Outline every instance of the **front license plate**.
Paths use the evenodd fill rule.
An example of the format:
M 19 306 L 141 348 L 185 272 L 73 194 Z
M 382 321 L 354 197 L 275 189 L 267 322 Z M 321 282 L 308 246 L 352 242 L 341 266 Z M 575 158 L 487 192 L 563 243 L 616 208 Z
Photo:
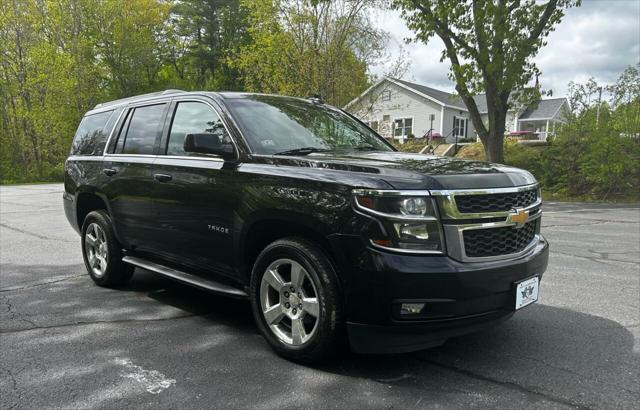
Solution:
M 539 279 L 537 276 L 525 280 L 516 284 L 516 298 L 515 309 L 517 310 L 537 301 L 538 299 L 539 283 Z

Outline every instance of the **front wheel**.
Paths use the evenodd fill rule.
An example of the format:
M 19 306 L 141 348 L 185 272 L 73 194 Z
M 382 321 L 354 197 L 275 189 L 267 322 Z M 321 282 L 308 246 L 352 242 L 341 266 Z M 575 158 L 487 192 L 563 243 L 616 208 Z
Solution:
M 267 340 L 277 353 L 292 360 L 307 363 L 316 362 L 334 355 L 342 344 L 344 339 L 341 296 L 335 271 L 329 259 L 321 248 L 314 243 L 301 238 L 288 238 L 274 242 L 266 247 L 258 257 L 252 272 L 250 293 L 253 312 L 258 326 Z

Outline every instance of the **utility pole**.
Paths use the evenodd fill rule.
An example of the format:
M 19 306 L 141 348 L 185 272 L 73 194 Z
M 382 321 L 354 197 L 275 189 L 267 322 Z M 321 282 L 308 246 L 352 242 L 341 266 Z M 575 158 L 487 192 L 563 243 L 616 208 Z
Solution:
M 598 87 L 599 94 L 597 110 L 596 121 L 596 130 L 598 127 L 600 114 L 600 110 L 602 93 L 602 87 Z

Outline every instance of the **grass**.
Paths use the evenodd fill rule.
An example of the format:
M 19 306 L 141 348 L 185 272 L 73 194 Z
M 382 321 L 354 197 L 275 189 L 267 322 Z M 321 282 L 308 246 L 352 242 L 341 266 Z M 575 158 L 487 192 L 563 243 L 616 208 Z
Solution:
M 394 147 L 400 151 L 405 152 L 419 153 L 427 144 L 426 139 L 421 138 L 419 139 L 411 139 L 405 140 L 404 144 L 400 144 L 398 140 L 393 139 L 389 141 Z
M 59 179 L 43 180 L 33 181 L 35 180 L 25 180 L 5 179 L 0 179 L 0 185 L 4 186 L 7 185 L 33 185 L 44 184 L 57 183 L 61 183 L 64 181 Z
M 506 143 L 504 152 L 505 158 L 505 163 L 510 164 L 516 155 L 531 149 L 529 152 L 535 152 L 539 153 L 544 150 L 546 146 L 542 145 L 521 145 L 513 143 Z M 483 145 L 480 143 L 472 143 L 474 144 L 464 145 L 459 148 L 458 153 L 455 157 L 481 161 L 486 161 L 486 158 Z

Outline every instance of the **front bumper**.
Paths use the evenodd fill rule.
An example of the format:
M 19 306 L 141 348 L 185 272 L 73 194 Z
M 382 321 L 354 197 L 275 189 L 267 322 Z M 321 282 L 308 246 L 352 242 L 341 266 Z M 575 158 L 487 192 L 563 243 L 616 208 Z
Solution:
M 339 258 L 342 272 L 350 272 L 342 278 L 347 314 L 347 328 L 352 350 L 363 353 L 397 353 L 419 350 L 440 345 L 448 338 L 470 333 L 492 326 L 514 315 L 515 297 L 515 283 L 533 276 L 542 276 L 547 267 L 549 247 L 542 235 L 537 245 L 528 253 L 516 259 L 487 262 L 462 263 L 444 256 L 424 256 L 395 254 L 371 248 L 354 253 L 355 249 L 342 242 L 343 256 Z M 402 316 L 399 307 L 403 303 L 424 303 L 425 307 L 420 315 Z

